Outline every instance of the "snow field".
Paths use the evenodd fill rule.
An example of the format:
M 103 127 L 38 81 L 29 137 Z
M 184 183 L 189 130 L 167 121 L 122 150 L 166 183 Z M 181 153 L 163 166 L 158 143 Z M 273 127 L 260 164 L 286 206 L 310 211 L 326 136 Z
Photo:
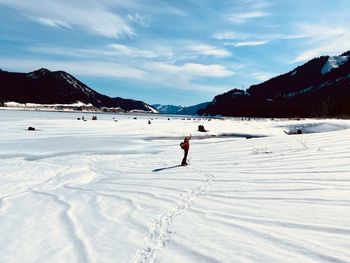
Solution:
M 138 116 L 98 115 L 98 120 L 93 122 L 88 114 L 0 111 L 0 181 L 0 262 L 350 262 L 350 256 L 350 176 L 350 145 L 349 122 L 341 120 L 306 120 L 302 121 L 264 120 L 184 120 L 154 116 Z M 182 158 L 182 151 L 179 146 L 180 140 L 191 132 L 193 137 L 189 155 L 191 166 L 177 167 Z M 287 136 L 282 130 L 300 128 L 311 133 Z M 262 138 L 214 137 L 222 134 L 230 135 L 241 134 L 267 136 Z M 206 135 L 196 131 L 198 124 L 203 124 L 209 131 Z M 28 126 L 37 127 L 37 132 L 25 131 Z M 75 120 L 83 115 L 87 118 L 87 122 Z M 148 118 L 153 118 L 151 125 L 147 125 Z

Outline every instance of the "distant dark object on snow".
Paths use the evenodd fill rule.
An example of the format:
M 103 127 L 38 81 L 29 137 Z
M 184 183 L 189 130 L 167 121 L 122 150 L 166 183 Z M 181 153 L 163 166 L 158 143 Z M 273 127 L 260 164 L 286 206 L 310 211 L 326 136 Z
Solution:
M 151 124 L 151 120 L 148 120 L 148 124 Z
M 28 129 L 26 130 L 31 131 L 35 131 L 35 128 L 33 127 L 28 127 Z
M 252 139 L 254 137 L 250 135 L 249 135 L 245 137 L 247 138 L 245 139 Z
M 206 131 L 203 125 L 199 125 L 198 127 L 198 131 L 201 132 L 207 132 L 207 129 Z
M 97 120 L 97 116 L 93 115 L 95 116 L 92 116 L 92 120 Z
M 296 129 L 292 130 L 284 130 L 285 133 L 289 135 L 298 135 L 303 134 L 303 133 L 302 129 Z

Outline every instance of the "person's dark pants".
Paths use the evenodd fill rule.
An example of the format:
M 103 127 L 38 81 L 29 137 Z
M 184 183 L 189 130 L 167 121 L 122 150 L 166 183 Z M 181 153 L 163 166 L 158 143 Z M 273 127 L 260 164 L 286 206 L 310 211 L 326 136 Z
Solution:
M 184 157 L 183 157 L 181 165 L 187 165 L 187 162 L 188 150 L 184 150 Z

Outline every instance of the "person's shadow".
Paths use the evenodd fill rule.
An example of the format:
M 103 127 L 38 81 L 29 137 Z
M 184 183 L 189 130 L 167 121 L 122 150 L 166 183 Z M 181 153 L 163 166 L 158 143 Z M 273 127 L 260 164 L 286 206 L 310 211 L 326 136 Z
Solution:
M 151 171 L 153 172 L 157 172 L 161 171 L 175 168 L 180 167 L 182 166 L 180 165 L 177 165 L 168 167 L 158 168 Z

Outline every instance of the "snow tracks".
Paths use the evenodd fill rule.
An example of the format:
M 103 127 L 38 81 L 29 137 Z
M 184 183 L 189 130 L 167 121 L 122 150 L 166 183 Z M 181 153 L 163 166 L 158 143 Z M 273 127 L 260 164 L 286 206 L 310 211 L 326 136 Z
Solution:
M 195 200 L 199 197 L 201 193 L 205 192 L 208 186 L 211 184 L 214 177 L 212 174 L 206 173 L 196 169 L 192 169 L 203 177 L 202 181 L 193 188 L 188 190 L 186 194 L 180 194 L 180 196 L 176 206 L 170 209 L 165 212 L 154 221 L 150 228 L 149 233 L 143 246 L 138 250 L 130 262 L 134 263 L 138 263 L 153 262 L 155 259 L 157 250 L 158 250 L 166 246 L 170 239 L 173 234 L 171 229 L 172 221 L 186 212 L 192 205 Z

